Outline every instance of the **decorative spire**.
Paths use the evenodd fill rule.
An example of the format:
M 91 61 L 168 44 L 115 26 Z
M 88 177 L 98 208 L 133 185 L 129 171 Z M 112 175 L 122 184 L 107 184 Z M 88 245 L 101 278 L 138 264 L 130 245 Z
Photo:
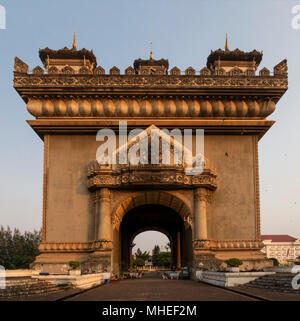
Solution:
M 225 47 L 225 51 L 229 51 L 228 39 L 227 32 L 226 34 L 226 38 Z
M 75 31 L 74 33 L 73 45 L 73 49 L 76 50 L 77 50 L 76 37 Z
M 150 56 L 150 60 L 154 59 L 153 58 L 152 47 L 152 42 L 150 43 L 151 45 Z

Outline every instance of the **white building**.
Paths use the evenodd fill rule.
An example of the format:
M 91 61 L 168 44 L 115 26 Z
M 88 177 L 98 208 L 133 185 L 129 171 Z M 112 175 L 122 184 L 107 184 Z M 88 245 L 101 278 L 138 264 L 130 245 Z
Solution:
M 299 259 L 300 261 L 300 238 L 297 239 L 288 235 L 261 235 L 261 238 L 265 246 L 262 250 L 268 258 L 275 258 L 281 263 L 283 263 Z

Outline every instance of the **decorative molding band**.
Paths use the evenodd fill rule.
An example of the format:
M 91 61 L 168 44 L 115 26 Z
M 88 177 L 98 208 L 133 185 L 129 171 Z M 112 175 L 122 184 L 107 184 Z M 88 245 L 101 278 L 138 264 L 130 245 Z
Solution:
M 24 87 L 40 88 L 63 87 L 78 87 L 91 88 L 95 87 L 99 88 L 120 87 L 129 89 L 138 88 L 146 89 L 147 88 L 165 88 L 169 89 L 178 87 L 185 88 L 240 88 L 244 87 L 251 88 L 270 88 L 287 89 L 288 84 L 287 75 L 277 75 L 271 76 L 263 73 L 258 76 L 240 75 L 151 75 L 120 75 L 112 74 L 110 75 L 96 74 L 28 74 L 20 72 L 14 72 L 14 86 L 16 89 Z
M 39 247 L 39 251 L 43 253 L 48 252 L 84 252 L 101 251 L 105 251 L 110 250 L 113 248 L 112 243 L 111 241 L 105 240 L 95 240 L 97 241 L 85 242 L 42 242 Z
M 142 168 L 137 167 L 136 170 L 132 167 L 120 171 L 119 169 L 108 171 L 95 170 L 90 172 L 89 171 L 87 185 L 88 189 L 93 190 L 104 187 L 117 188 L 125 188 L 131 186 L 157 186 L 158 188 L 162 187 L 173 186 L 185 188 L 189 188 L 204 187 L 213 190 L 217 188 L 216 172 L 212 169 L 204 169 L 203 173 L 199 175 L 185 175 L 183 167 L 153 165 L 149 165 Z
M 187 117 L 215 117 L 236 118 L 246 117 L 265 118 L 276 110 L 276 98 L 269 97 L 262 99 L 256 99 L 244 97 L 240 99 L 228 99 L 220 97 L 211 97 L 203 98 L 199 97 L 189 98 L 163 98 L 141 99 L 137 98 L 133 99 L 127 98 L 87 98 L 83 99 L 77 98 L 66 99 L 48 98 L 46 99 L 34 97 L 36 98 L 29 98 L 27 104 L 27 109 L 34 117 L 144 117 L 174 117 L 178 118 Z
M 257 250 L 261 250 L 264 246 L 263 242 L 260 240 L 195 240 L 194 239 L 193 244 L 194 249 L 198 249 L 213 250 L 217 251 L 220 250 L 251 250 L 249 249 Z

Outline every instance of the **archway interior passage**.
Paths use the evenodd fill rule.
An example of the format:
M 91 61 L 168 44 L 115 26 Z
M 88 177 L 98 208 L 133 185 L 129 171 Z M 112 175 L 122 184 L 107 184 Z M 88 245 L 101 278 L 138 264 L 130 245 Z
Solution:
M 169 238 L 171 247 L 171 264 L 172 268 L 178 268 L 184 266 L 191 266 L 192 258 L 192 233 L 190 228 L 185 229 L 184 222 L 178 213 L 172 209 L 161 205 L 147 204 L 134 208 L 125 214 L 121 223 L 120 230 L 121 260 L 121 271 L 127 271 L 131 265 L 131 260 L 132 246 L 134 238 L 140 233 L 147 230 L 159 231 L 165 234 Z
M 142 231 L 134 237 L 132 244 L 132 255 L 130 264 L 134 267 L 139 267 L 144 266 L 144 268 L 148 270 L 157 267 L 171 268 L 171 249 L 170 240 L 167 235 L 163 233 L 158 231 L 150 230 L 146 229 L 146 231 Z

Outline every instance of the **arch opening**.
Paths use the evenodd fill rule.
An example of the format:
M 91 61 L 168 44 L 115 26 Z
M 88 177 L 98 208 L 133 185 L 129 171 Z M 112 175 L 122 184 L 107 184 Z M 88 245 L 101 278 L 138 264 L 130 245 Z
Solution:
M 120 270 L 124 272 L 130 270 L 132 266 L 131 256 L 134 238 L 143 231 L 158 231 L 164 233 L 169 238 L 171 247 L 171 269 L 179 268 L 183 266 L 187 266 L 191 267 L 192 261 L 192 232 L 190 227 L 187 228 L 183 219 L 174 209 L 163 205 L 151 204 L 143 204 L 145 205 L 138 206 L 130 210 L 123 216 L 119 231 L 119 240 L 116 239 L 119 245 Z
M 172 264 L 171 259 L 172 252 L 170 234 L 160 229 L 145 228 L 138 231 L 132 236 L 132 246 L 131 266 L 137 269 L 147 271 L 154 271 L 159 268 L 169 268 L 170 270 Z

